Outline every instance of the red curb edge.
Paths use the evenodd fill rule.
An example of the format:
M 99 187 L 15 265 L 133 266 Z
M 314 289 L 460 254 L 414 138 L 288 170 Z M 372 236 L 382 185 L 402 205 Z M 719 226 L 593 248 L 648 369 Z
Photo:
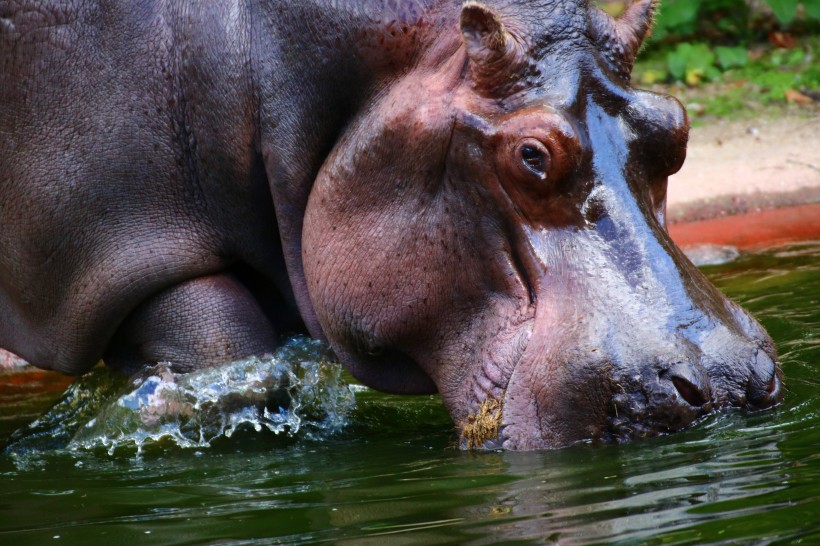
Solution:
M 673 240 L 683 248 L 703 244 L 727 245 L 746 250 L 757 249 L 784 243 L 815 239 L 820 239 L 820 203 L 758 211 L 750 213 L 692 222 L 671 224 L 668 229 Z

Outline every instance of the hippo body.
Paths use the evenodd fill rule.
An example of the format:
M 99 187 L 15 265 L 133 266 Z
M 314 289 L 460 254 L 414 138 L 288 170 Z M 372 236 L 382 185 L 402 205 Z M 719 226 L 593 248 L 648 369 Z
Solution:
M 680 429 L 716 407 L 768 407 L 780 400 L 780 371 L 770 339 L 756 321 L 717 291 L 674 245 L 664 227 L 666 180 L 684 161 L 688 127 L 685 111 L 674 99 L 630 88 L 628 74 L 657 2 L 638 0 L 616 21 L 583 0 L 504 1 L 408 0 L 100 1 L 6 0 L 0 7 L 0 344 L 41 368 L 79 375 L 101 360 L 130 374 L 149 362 L 167 361 L 182 372 L 275 350 L 282 333 L 303 327 L 330 343 L 344 365 L 365 384 L 392 393 L 441 393 L 466 445 L 522 449 L 558 447 L 586 439 L 620 440 Z

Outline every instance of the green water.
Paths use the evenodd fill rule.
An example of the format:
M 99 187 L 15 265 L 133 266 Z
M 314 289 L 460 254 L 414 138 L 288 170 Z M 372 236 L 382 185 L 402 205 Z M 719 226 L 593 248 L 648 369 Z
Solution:
M 0 456 L 0 544 L 340 544 L 820 544 L 820 376 L 820 241 L 742 257 L 729 265 L 708 267 L 707 273 L 727 293 L 753 311 L 776 340 L 787 379 L 786 401 L 775 410 L 754 415 L 725 411 L 682 433 L 627 445 L 583 445 L 548 453 L 475 453 L 456 450 L 450 422 L 436 397 L 398 397 L 358 391 L 354 410 L 343 402 L 326 407 L 315 400 L 298 433 L 275 433 L 267 426 L 239 425 L 229 438 L 223 434 L 198 446 L 184 447 L 172 440 L 145 443 L 138 454 L 134 440 L 99 416 L 83 444 L 75 438 L 67 450 L 47 446 L 63 444 L 76 432 L 60 429 L 60 410 L 70 422 L 85 419 L 71 402 L 24 434 L 15 436 L 16 454 Z M 20 420 L 5 421 L 1 443 L 8 442 L 8 431 L 28 424 L 30 409 L 20 400 Z M 101 377 L 82 395 L 113 388 Z M 337 385 L 329 398 L 338 402 L 345 385 Z M 109 403 L 106 415 L 123 406 Z M 327 413 L 339 421 L 328 428 Z

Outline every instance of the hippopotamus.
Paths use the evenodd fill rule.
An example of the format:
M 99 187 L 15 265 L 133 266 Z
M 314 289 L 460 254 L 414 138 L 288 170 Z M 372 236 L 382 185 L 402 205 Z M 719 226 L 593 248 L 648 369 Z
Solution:
M 781 400 L 782 374 L 771 338 L 751 316 L 717 290 L 671 240 L 665 225 L 667 181 L 684 163 L 689 122 L 678 100 L 631 87 L 632 64 L 650 28 L 657 0 L 635 0 L 616 18 L 585 0 L 179 0 L 103 1 L 12 0 L 0 6 L 0 346 L 41 368 L 82 375 L 99 361 L 131 375 L 147 364 L 168 361 L 179 374 L 275 350 L 285 334 L 302 330 L 327 342 L 350 373 L 367 386 L 390 393 L 440 393 L 465 448 L 548 449 L 585 441 L 621 441 L 679 430 L 718 408 L 766 409 Z

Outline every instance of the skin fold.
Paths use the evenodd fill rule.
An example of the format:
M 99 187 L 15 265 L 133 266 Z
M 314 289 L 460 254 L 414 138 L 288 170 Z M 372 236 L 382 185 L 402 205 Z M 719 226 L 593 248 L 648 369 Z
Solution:
M 440 392 L 466 447 L 548 449 L 592 439 L 619 441 L 677 430 L 720 407 L 767 408 L 781 399 L 781 373 L 771 339 L 757 322 L 713 287 L 670 240 L 665 223 L 666 181 L 685 159 L 689 120 L 676 99 L 631 88 L 628 75 L 658 2 L 638 0 L 616 21 L 583 0 L 487 0 L 481 3 L 444 0 L 292 0 L 72 3 L 0 0 L 0 346 L 41 367 L 76 375 L 101 360 L 130 374 L 149 362 L 170 361 L 176 371 L 188 371 L 274 350 L 283 334 L 302 328 L 329 343 L 350 372 L 370 387 L 396 393 Z

